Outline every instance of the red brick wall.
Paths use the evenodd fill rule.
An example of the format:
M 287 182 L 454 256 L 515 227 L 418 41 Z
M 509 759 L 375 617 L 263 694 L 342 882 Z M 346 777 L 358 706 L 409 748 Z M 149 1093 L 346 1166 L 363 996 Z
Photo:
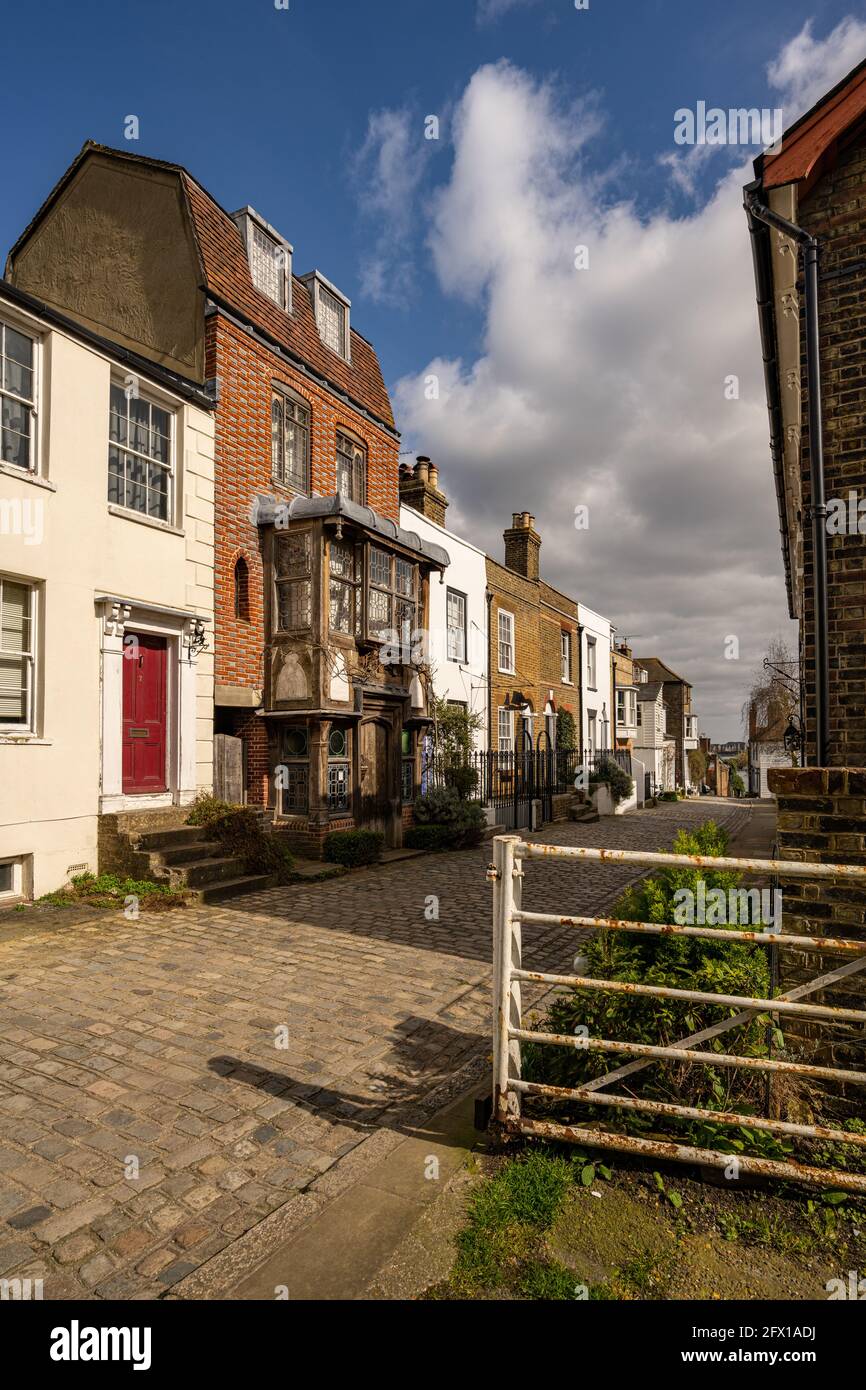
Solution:
M 207 375 L 218 379 L 220 398 L 216 413 L 215 596 L 215 676 L 217 683 L 259 689 L 263 683 L 263 576 L 257 529 L 249 517 L 254 496 L 267 493 L 290 501 L 292 493 L 271 479 L 271 390 L 274 381 L 288 385 L 311 404 L 311 482 L 314 495 L 332 495 L 336 489 L 336 430 L 345 427 L 367 444 L 367 501 L 380 514 L 399 521 L 398 464 L 399 440 L 346 405 L 217 313 L 208 318 Z M 249 620 L 235 619 L 233 569 L 238 554 L 244 555 L 249 567 Z

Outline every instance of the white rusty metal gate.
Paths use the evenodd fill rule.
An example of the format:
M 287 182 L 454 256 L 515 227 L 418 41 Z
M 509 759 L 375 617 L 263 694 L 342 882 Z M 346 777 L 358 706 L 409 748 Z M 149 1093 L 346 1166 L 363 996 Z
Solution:
M 803 1017 L 818 1024 L 830 1021 L 866 1023 L 865 1011 L 800 1002 L 804 998 L 866 968 L 866 945 L 862 941 L 714 927 L 651 923 L 527 911 L 522 908 L 523 860 L 540 859 L 693 868 L 789 878 L 855 879 L 866 888 L 866 866 L 556 846 L 523 841 L 518 835 L 494 838 L 493 889 L 494 971 L 493 1120 L 507 1131 L 628 1153 L 724 1169 L 736 1158 L 738 1171 L 807 1184 L 866 1193 L 866 1176 L 838 1170 L 813 1167 L 791 1161 L 772 1160 L 528 1118 L 522 1115 L 521 1096 L 531 1094 L 614 1109 L 702 1121 L 866 1148 L 866 1136 L 838 1129 L 680 1105 L 605 1092 L 606 1087 L 661 1060 L 798 1075 L 804 1077 L 866 1086 L 866 1072 L 770 1058 L 758 1058 L 699 1050 L 697 1045 L 765 1014 Z M 748 941 L 806 952 L 837 953 L 851 958 L 839 967 L 769 1000 L 526 970 L 522 966 L 522 924 L 570 926 L 583 929 L 702 937 L 736 944 Z M 521 982 L 629 993 L 730 1006 L 739 1012 L 667 1047 L 525 1030 L 521 1013 Z M 523 1042 L 623 1055 L 636 1059 L 576 1088 L 557 1087 L 521 1078 L 521 1046 Z

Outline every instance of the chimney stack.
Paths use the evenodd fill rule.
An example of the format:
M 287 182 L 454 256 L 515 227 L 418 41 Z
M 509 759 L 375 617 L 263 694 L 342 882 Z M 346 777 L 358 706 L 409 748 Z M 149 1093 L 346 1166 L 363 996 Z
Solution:
M 504 531 L 506 567 L 531 580 L 537 580 L 539 576 L 539 565 L 541 538 L 534 528 L 535 517 L 527 511 L 512 514 L 512 526 Z
M 427 456 L 418 455 L 414 470 L 409 466 L 401 466 L 399 480 L 400 501 L 439 525 L 445 526 L 445 511 L 449 504 L 446 496 L 440 491 L 438 467 Z

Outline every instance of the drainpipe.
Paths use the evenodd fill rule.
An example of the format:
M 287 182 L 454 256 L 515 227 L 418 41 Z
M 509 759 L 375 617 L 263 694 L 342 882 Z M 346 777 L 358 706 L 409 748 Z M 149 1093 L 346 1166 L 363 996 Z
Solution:
M 493 659 L 493 637 L 491 624 L 493 593 L 488 587 L 486 593 L 487 617 L 488 649 L 487 655 L 488 673 L 487 710 L 487 749 L 488 757 L 487 762 L 489 767 L 493 746 L 492 732 L 493 728 L 492 689 Z
M 825 493 L 818 300 L 818 241 L 801 227 L 776 213 L 752 194 L 747 196 L 745 204 L 751 231 L 756 220 L 776 229 L 803 248 L 806 328 L 806 376 L 809 399 L 809 429 L 813 575 L 816 669 L 815 713 L 816 717 L 816 766 L 827 766 L 829 739 L 829 676 L 826 529 L 827 508 Z

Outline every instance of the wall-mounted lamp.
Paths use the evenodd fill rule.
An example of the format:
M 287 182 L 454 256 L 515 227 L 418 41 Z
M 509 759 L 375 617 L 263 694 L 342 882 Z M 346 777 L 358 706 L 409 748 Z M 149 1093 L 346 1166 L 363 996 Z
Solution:
M 207 647 L 205 628 L 205 622 L 200 618 L 196 618 L 189 623 L 187 631 L 187 647 L 191 660 Z

